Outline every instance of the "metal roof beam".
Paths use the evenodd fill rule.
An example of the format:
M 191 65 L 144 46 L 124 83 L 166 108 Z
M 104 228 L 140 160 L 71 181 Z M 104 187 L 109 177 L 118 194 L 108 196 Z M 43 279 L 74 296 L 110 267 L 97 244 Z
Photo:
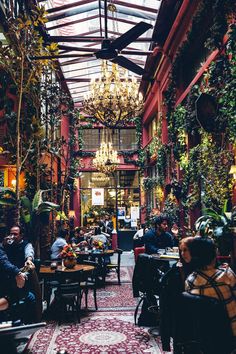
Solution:
M 79 6 L 90 3 L 97 1 L 98 0 L 80 0 L 82 1 L 78 1 L 70 4 L 59 6 L 49 9 L 47 9 L 47 12 L 50 13 L 55 13 L 55 12 L 67 10 L 67 9 Z
M 47 17 L 48 21 L 49 22 L 62 19 L 87 12 L 88 12 L 99 9 L 98 8 L 97 3 L 95 4 L 91 4 L 87 6 L 83 6 L 78 8 L 75 8 L 71 10 L 62 12 L 62 13 L 50 16 Z
M 48 39 L 49 42 L 58 42 L 56 43 L 65 42 L 103 42 L 101 41 L 105 38 L 103 37 L 89 37 L 91 36 L 85 37 L 80 36 L 82 35 L 76 36 L 77 35 L 73 36 L 50 36 Z M 135 42 L 148 42 L 152 41 L 152 38 L 148 37 L 142 37 L 144 38 L 139 38 L 134 41 Z M 118 34 L 117 32 L 112 31 L 108 31 L 109 33 Z M 88 32 L 91 33 L 93 32 L 98 34 L 99 30 Z M 109 38 L 111 41 L 115 38 Z

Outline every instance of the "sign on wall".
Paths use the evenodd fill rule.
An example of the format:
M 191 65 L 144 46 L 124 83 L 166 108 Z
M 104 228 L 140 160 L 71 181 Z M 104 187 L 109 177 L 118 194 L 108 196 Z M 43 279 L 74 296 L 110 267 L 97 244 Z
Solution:
M 104 189 L 102 188 L 93 188 L 92 191 L 92 205 L 104 205 Z

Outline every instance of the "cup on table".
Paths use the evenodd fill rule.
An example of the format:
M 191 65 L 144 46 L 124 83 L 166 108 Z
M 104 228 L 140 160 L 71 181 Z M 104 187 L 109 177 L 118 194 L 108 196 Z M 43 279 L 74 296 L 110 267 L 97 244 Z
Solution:
M 158 252 L 157 253 L 161 255 L 165 253 L 165 249 L 158 249 Z
M 173 251 L 174 253 L 178 253 L 179 252 L 179 248 L 177 247 L 173 247 Z
M 57 268 L 57 262 L 51 262 L 50 267 L 52 270 L 58 269 Z

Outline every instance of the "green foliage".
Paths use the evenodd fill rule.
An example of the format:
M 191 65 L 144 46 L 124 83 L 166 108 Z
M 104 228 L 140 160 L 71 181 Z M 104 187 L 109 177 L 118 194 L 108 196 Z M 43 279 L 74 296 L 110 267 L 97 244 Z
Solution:
M 157 155 L 157 160 L 156 164 L 158 180 L 160 186 L 163 186 L 165 182 L 165 179 L 167 174 L 168 164 L 169 166 L 170 149 L 169 145 L 165 144 L 163 144 L 159 149 Z
M 156 187 L 158 186 L 158 178 L 154 177 L 155 178 L 149 177 L 145 177 L 143 180 L 143 186 L 144 190 L 149 191 L 147 190 L 152 190 Z
M 189 151 L 189 159 L 184 169 L 184 177 L 183 181 L 185 192 L 188 191 L 185 195 L 186 197 L 183 202 L 187 208 L 192 208 L 199 206 L 200 201 L 206 208 L 217 208 L 217 210 L 221 210 L 226 199 L 230 198 L 231 186 L 228 173 L 233 160 L 233 156 L 232 152 L 226 150 L 222 147 L 218 146 L 213 140 L 211 135 L 203 132 L 201 143 Z
M 231 229 L 232 225 L 231 212 L 230 217 L 224 212 L 224 208 L 222 208 L 221 212 L 218 212 L 213 209 L 203 209 L 203 216 L 199 217 L 195 223 L 195 228 L 198 234 L 203 237 L 212 237 L 215 241 L 216 244 L 220 250 L 222 255 L 228 255 L 231 250 L 233 245 L 233 241 Z

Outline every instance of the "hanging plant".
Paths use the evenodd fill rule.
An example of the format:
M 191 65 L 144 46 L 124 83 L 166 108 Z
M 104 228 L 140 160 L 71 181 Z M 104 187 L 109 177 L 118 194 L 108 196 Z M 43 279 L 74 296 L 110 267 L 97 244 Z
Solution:
M 158 186 L 158 178 L 154 177 L 155 178 L 151 177 L 147 177 L 143 178 L 143 186 L 144 190 L 148 191 L 152 190 L 156 187 Z
M 166 144 L 164 144 L 159 148 L 157 156 L 157 160 L 156 164 L 157 172 L 158 179 L 160 186 L 164 186 L 165 181 L 167 174 L 168 162 L 170 154 L 170 147 Z

